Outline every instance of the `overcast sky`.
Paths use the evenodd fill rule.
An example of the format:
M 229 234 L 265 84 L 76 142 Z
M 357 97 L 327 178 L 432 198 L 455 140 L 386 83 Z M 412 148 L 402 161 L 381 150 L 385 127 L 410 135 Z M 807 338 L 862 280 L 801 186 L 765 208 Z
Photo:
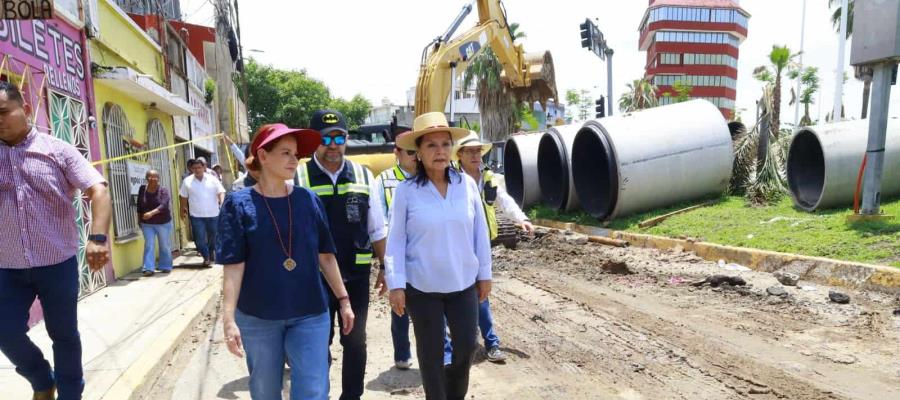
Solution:
M 348 98 L 359 92 L 377 105 L 386 97 L 397 104 L 406 104 L 406 90 L 415 85 L 422 49 L 435 37 L 441 35 L 468 0 L 347 0 L 307 1 L 240 1 L 241 26 L 246 56 L 286 69 L 304 69 L 313 77 L 323 81 L 335 95 Z M 531 0 L 504 0 L 509 21 L 519 23 L 527 36 L 522 42 L 527 52 L 547 50 L 552 51 L 560 96 L 568 89 L 589 89 L 595 97 L 606 93 L 606 65 L 580 46 L 579 25 L 587 17 L 594 18 L 615 53 L 613 65 L 613 87 L 616 100 L 626 89 L 626 83 L 643 76 L 646 53 L 638 50 L 638 26 L 647 6 L 647 0 L 558 0 L 539 2 Z M 751 14 L 748 37 L 740 47 L 737 107 L 746 122 L 752 120 L 755 113 L 755 101 L 761 94 L 761 84 L 752 77 L 753 68 L 768 63 L 767 56 L 773 44 L 785 44 L 795 51 L 800 50 L 801 22 L 803 0 L 742 0 L 740 5 Z M 832 29 L 828 0 L 808 0 L 803 64 L 819 68 L 822 89 L 810 111 L 813 120 L 831 111 L 833 105 L 839 36 Z M 847 41 L 847 73 L 851 78 L 844 87 L 844 103 L 848 117 L 860 117 L 862 83 L 854 79 L 849 63 L 850 45 Z M 188 22 L 211 25 L 213 10 L 208 0 L 181 0 Z M 785 84 L 782 121 L 793 122 L 794 109 L 787 106 L 791 85 Z M 900 116 L 900 91 L 894 87 L 890 115 Z M 457 32 L 463 32 L 477 21 L 476 8 Z

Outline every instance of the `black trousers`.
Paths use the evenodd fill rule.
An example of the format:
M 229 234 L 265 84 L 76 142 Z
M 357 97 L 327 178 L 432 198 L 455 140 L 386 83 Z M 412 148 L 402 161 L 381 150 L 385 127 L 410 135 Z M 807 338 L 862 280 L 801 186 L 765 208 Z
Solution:
M 477 342 L 478 322 L 478 294 L 474 285 L 462 291 L 450 293 L 425 293 L 408 285 L 406 291 L 406 308 L 412 318 L 416 342 L 417 355 L 427 400 L 463 400 L 467 393 L 470 369 L 473 363 Z M 446 369 L 443 364 L 444 348 L 444 324 L 445 318 L 453 341 L 452 363 Z
M 340 342 L 343 348 L 342 391 L 340 400 L 359 400 L 364 392 L 364 379 L 367 360 L 366 337 L 366 325 L 369 303 L 369 277 L 365 276 L 344 282 L 351 304 L 351 308 L 355 315 L 354 327 L 349 335 L 340 334 Z M 338 334 L 343 325 L 339 312 L 340 305 L 333 293 L 329 289 L 331 323 L 332 327 L 329 342 L 329 346 L 332 342 L 335 334 L 335 319 L 338 319 Z

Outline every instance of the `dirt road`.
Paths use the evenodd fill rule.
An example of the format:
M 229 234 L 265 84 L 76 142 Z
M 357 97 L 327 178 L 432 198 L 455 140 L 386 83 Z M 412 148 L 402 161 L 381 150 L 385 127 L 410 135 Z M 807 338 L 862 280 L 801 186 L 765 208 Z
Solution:
M 781 285 L 770 273 L 731 271 L 685 252 L 614 248 L 585 242 L 582 237 L 551 233 L 521 243 L 518 250 L 495 248 L 495 287 L 491 302 L 497 330 L 509 359 L 506 364 L 488 364 L 480 353 L 472 373 L 471 399 L 900 399 L 900 317 L 892 315 L 900 306 L 900 300 L 884 294 L 840 290 L 851 297 L 850 305 L 829 302 L 828 287 L 799 282 L 807 288 L 782 287 L 786 294 L 778 296 L 767 293 L 768 287 L 777 294 Z M 240 360 L 227 353 L 222 342 L 221 323 L 212 312 L 180 349 L 148 395 L 147 399 L 250 399 L 246 389 L 246 369 Z M 369 356 L 366 399 L 424 398 L 417 368 L 403 372 L 392 368 L 387 300 L 381 299 L 373 303 L 369 319 Z M 714 273 L 742 277 L 747 286 L 692 286 Z M 332 371 L 332 397 L 339 395 L 339 374 Z M 339 361 L 339 347 L 333 348 Z

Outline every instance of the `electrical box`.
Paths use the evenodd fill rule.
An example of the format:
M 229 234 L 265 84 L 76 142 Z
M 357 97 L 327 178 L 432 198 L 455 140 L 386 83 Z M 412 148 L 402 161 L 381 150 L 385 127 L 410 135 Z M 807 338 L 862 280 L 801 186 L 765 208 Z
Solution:
M 854 16 L 850 65 L 861 65 L 893 60 L 900 61 L 900 0 L 856 0 L 853 10 Z

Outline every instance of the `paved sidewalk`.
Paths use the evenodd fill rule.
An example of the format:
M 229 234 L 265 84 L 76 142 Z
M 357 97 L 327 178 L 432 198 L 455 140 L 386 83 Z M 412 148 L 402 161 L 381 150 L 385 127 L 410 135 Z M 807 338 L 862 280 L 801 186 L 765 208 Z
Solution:
M 131 274 L 79 302 L 79 328 L 82 341 L 86 384 L 84 399 L 127 399 L 138 389 L 168 355 L 202 311 L 217 300 L 221 289 L 222 266 L 207 268 L 192 266 L 199 263 L 199 257 L 178 257 L 174 271 L 169 274 L 159 274 L 145 278 L 138 273 Z M 26 380 L 17 374 L 9 361 L 0 353 L 0 385 L 3 399 L 31 399 L 32 391 Z M 31 329 L 29 335 L 52 363 L 51 341 L 42 322 Z

